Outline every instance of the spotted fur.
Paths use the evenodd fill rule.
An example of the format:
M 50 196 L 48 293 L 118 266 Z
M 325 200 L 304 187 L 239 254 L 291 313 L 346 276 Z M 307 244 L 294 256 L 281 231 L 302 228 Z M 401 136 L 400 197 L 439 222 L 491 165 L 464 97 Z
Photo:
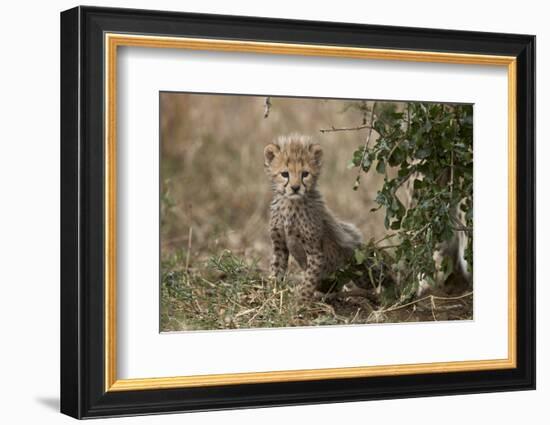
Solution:
M 323 281 L 326 277 L 348 261 L 362 241 L 362 235 L 354 225 L 338 220 L 326 206 L 317 186 L 318 179 L 321 173 L 323 152 L 321 146 L 315 143 L 307 136 L 294 134 L 278 138 L 275 142 L 266 146 L 264 150 L 265 170 L 271 181 L 273 194 L 269 230 L 273 247 L 273 255 L 271 263 L 271 275 L 275 278 L 282 279 L 287 271 L 289 255 L 293 256 L 304 272 L 304 278 L 299 295 L 309 298 L 314 296 L 317 291 L 326 291 Z

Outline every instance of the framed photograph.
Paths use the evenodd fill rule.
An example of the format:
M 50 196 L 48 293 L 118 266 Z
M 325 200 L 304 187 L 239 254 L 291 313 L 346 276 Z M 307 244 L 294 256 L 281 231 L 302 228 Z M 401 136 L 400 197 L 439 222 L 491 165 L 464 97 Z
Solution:
M 119 9 L 79 7 L 61 13 L 61 259 L 61 412 L 80 418 L 535 389 L 535 36 Z

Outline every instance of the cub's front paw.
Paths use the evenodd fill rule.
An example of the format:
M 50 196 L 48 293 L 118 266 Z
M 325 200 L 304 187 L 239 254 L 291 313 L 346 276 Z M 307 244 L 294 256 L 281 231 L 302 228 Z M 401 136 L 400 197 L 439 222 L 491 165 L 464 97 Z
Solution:
M 303 302 L 311 302 L 320 300 L 322 297 L 322 293 L 315 290 L 312 286 L 303 284 L 296 287 L 295 292 L 299 300 Z

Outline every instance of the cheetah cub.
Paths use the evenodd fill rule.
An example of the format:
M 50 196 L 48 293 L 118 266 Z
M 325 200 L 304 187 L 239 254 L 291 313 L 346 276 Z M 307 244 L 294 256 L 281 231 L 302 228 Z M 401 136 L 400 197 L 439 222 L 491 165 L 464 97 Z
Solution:
M 330 287 L 324 279 L 349 260 L 358 246 L 362 244 L 362 235 L 354 225 L 340 221 L 327 208 L 317 187 L 317 182 L 320 175 L 323 155 L 321 146 L 312 142 L 308 136 L 294 134 L 280 137 L 273 143 L 264 148 L 265 170 L 271 181 L 273 194 L 270 210 L 271 214 L 269 228 L 273 249 L 273 255 L 271 263 L 271 277 L 280 279 L 285 275 L 290 253 L 304 271 L 304 281 L 298 293 L 304 298 L 318 297 L 320 293 L 328 291 Z

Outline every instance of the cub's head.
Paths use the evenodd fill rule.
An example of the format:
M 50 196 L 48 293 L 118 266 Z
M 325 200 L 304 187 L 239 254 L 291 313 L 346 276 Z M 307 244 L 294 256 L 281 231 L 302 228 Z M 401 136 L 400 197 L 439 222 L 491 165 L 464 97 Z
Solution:
M 271 179 L 274 192 L 292 199 L 298 199 L 315 189 L 316 183 L 321 170 L 322 150 L 321 146 L 312 142 L 310 138 L 298 135 L 282 136 L 274 143 L 267 145 L 264 150 L 264 156 L 265 160 L 264 164 L 266 172 Z

